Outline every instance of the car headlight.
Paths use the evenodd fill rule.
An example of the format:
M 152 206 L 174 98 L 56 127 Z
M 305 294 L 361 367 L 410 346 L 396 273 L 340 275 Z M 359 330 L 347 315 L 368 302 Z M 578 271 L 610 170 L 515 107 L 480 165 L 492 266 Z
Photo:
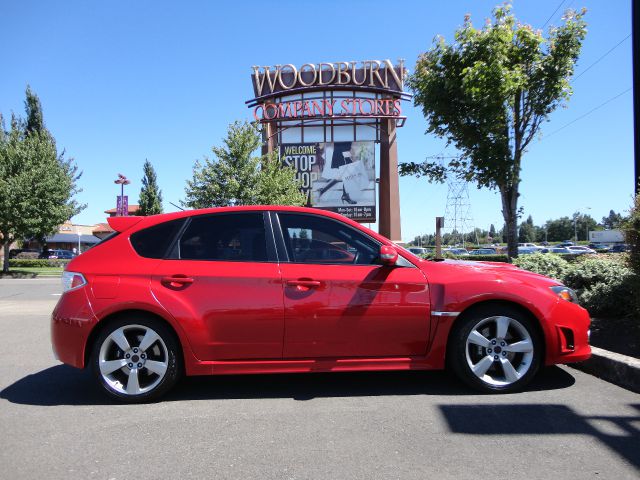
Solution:
M 554 286 L 550 287 L 550 288 L 556 295 L 565 300 L 574 303 L 578 303 L 578 298 L 575 292 L 571 289 L 567 287 L 562 285 Z

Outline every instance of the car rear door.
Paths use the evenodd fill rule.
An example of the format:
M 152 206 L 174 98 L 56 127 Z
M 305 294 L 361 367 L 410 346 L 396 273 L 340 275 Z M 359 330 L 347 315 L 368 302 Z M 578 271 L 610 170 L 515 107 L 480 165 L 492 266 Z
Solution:
M 252 212 L 220 213 L 190 217 L 180 233 L 168 257 L 161 261 L 152 278 L 151 287 L 158 300 L 184 328 L 195 354 L 200 360 L 269 359 L 282 357 L 284 320 L 281 280 L 271 230 L 262 211 Z
M 283 212 L 272 215 L 284 287 L 285 328 L 283 358 L 339 357 L 418 356 L 426 353 L 429 330 L 430 306 L 428 285 L 422 271 L 403 259 L 398 266 L 384 266 L 378 263 L 380 244 L 362 232 L 340 221 L 317 215 Z

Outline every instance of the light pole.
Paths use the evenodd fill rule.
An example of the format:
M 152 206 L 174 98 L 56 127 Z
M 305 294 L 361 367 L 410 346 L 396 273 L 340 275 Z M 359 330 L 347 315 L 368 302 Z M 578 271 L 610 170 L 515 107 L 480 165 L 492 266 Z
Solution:
M 577 235 L 577 220 L 581 212 L 577 211 L 574 215 L 574 238 L 576 243 L 578 242 Z M 588 240 L 588 224 L 585 218 L 586 237 L 586 240 Z M 591 207 L 588 206 L 582 207 L 587 210 L 591 210 Z
M 121 185 L 120 207 L 120 212 L 115 213 L 118 215 L 118 213 L 122 216 L 124 216 L 128 214 L 128 212 L 129 211 L 125 212 L 124 203 L 124 185 L 126 185 L 130 184 L 130 181 L 123 175 L 119 173 L 118 174 L 118 179 L 114 180 L 114 183 L 117 184 Z M 128 210 L 128 206 L 127 209 Z

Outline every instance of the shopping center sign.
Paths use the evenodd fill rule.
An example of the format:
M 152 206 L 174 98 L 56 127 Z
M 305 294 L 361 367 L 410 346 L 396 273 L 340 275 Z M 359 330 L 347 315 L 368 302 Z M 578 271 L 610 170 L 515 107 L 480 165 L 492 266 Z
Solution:
M 401 101 L 405 72 L 403 61 L 394 66 L 390 60 L 367 60 L 359 62 L 308 63 L 298 67 L 292 64 L 269 66 L 254 66 L 252 76 L 255 98 L 248 102 L 253 108 L 254 120 L 262 122 L 296 119 L 320 119 L 365 117 L 384 118 L 401 118 Z M 388 94 L 389 98 L 364 98 L 356 96 L 349 98 L 336 94 L 329 98 L 322 94 L 308 98 L 288 101 L 280 98 L 286 95 L 293 95 L 314 90 L 318 92 L 332 90 L 376 92 L 383 95 Z
M 405 69 L 403 61 L 399 60 L 395 67 L 390 60 L 367 60 L 359 62 L 336 62 L 332 63 L 322 62 L 317 64 L 307 63 L 298 68 L 292 64 L 269 66 L 254 66 L 252 76 L 256 97 L 300 88 L 323 87 L 330 85 L 368 87 L 373 87 L 402 92 Z

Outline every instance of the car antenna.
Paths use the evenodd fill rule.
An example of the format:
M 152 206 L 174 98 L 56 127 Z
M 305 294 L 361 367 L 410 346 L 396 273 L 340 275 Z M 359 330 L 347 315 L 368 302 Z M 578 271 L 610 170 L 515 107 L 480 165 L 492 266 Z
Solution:
M 170 204 L 179 209 L 182 211 L 186 210 L 185 209 L 177 205 L 172 202 L 169 202 Z

